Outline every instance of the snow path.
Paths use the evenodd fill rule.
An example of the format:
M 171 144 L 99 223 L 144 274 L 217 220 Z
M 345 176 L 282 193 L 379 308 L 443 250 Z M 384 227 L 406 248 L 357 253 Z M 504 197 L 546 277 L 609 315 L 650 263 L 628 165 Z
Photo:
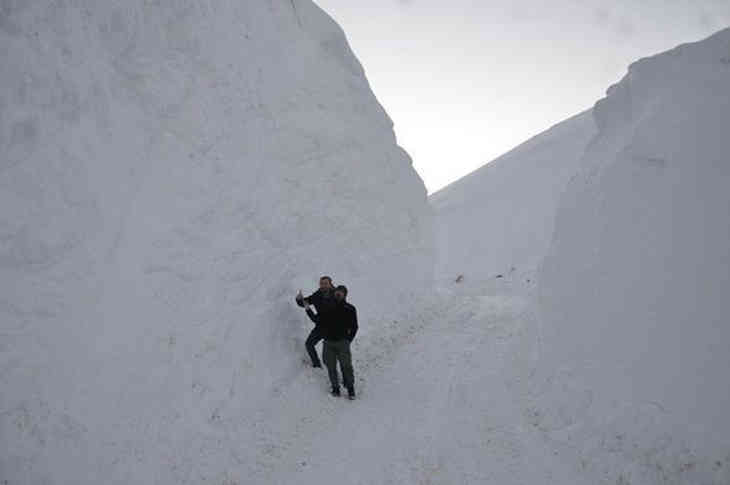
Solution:
M 240 483 L 327 483 L 335 477 L 339 483 L 493 483 L 497 484 L 566 483 L 555 476 L 561 465 L 550 448 L 532 428 L 525 411 L 528 400 L 529 360 L 536 343 L 529 338 L 526 298 L 512 294 L 498 294 L 486 289 L 469 295 L 441 293 L 407 323 L 391 322 L 380 329 L 377 339 L 372 334 L 356 339 L 353 350 L 358 396 L 355 402 L 329 397 L 326 371 L 306 367 L 289 382 L 283 383 L 271 406 L 251 418 L 256 430 L 252 456 L 239 455 L 239 463 L 248 463 L 251 474 Z M 549 464 L 551 469 L 539 469 Z

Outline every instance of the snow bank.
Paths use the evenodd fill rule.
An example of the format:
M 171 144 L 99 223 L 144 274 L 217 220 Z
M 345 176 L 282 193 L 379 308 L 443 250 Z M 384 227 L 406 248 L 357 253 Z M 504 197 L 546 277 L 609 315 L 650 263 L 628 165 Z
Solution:
M 424 187 L 406 155 L 396 144 L 391 123 L 374 96 L 339 27 L 310 1 L 272 2 L 262 0 L 207 2 L 79 1 L 4 2 L 0 12 L 0 281 L 0 478 L 11 483 L 196 483 L 220 478 L 231 465 L 246 468 L 257 411 L 301 369 L 302 342 L 309 325 L 291 303 L 296 289 L 311 290 L 322 272 L 349 286 L 367 335 L 371 321 L 392 313 L 431 282 L 431 218 Z
M 521 145 L 512 151 L 432 195 L 430 200 L 435 209 L 437 256 L 435 277 L 444 283 L 451 283 L 461 274 L 466 285 L 479 284 L 500 274 L 506 275 L 517 274 L 526 277 L 535 271 L 549 247 L 559 198 L 571 177 L 577 173 L 584 150 L 596 132 L 591 110 L 589 110 L 559 124 Z
M 515 396 L 515 405 L 522 407 L 526 426 L 520 439 L 551 452 L 543 470 L 554 477 L 549 483 L 730 484 L 730 377 L 730 355 L 727 351 L 730 277 L 730 29 L 705 40 L 638 61 L 593 109 L 564 122 L 430 197 L 436 212 L 437 255 L 436 276 L 449 297 L 519 293 L 534 299 L 531 310 L 524 315 L 524 331 L 513 330 L 523 343 L 520 358 L 530 358 L 529 371 L 505 370 L 504 379 L 525 394 Z M 463 287 L 453 281 L 461 274 Z
M 624 80 L 609 89 L 607 96 L 593 109 L 600 134 L 585 153 L 581 174 L 572 181 L 561 201 L 553 242 L 540 277 L 540 303 L 542 354 L 538 362 L 543 388 L 535 397 L 534 425 L 565 446 L 565 452 L 592 483 L 688 483 L 721 484 L 730 483 L 730 387 L 728 342 L 730 338 L 730 217 L 730 28 L 700 42 L 686 45 L 633 64 Z

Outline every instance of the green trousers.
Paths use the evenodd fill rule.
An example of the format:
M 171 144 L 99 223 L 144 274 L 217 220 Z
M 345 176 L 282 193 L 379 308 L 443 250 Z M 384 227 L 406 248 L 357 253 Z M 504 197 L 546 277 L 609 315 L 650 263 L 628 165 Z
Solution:
M 327 368 L 330 380 L 333 388 L 339 388 L 339 378 L 337 370 L 337 362 L 339 361 L 343 377 L 344 385 L 348 390 L 354 390 L 354 374 L 352 364 L 350 348 L 350 342 L 346 340 L 333 341 L 325 340 L 323 350 L 323 360 Z

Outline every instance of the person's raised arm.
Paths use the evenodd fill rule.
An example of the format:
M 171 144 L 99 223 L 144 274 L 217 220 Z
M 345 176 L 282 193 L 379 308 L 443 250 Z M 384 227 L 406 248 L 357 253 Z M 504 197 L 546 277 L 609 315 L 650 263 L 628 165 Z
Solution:
M 298 306 L 303 307 L 306 305 L 310 304 L 309 298 L 312 296 L 304 298 L 300 289 L 295 298 L 295 300 Z
M 311 304 L 313 303 L 311 299 L 312 299 L 317 292 L 315 291 L 314 293 L 307 297 L 303 297 L 303 296 L 300 289 L 295 298 L 297 305 L 301 307 L 305 307 L 305 304 Z

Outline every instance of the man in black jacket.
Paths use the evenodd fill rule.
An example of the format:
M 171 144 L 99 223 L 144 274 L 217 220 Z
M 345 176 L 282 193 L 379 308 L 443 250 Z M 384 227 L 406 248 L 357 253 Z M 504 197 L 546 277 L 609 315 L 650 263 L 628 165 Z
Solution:
M 302 294 L 300 290 L 295 299 L 298 306 L 307 308 L 310 304 L 314 306 L 319 316 L 324 315 L 335 307 L 334 290 L 331 277 L 327 276 L 322 276 L 319 281 L 320 288 L 311 295 L 305 298 Z M 323 337 L 320 325 L 316 320 L 315 327 L 310 333 L 305 343 L 305 347 L 311 359 L 313 368 L 322 368 L 321 362 L 318 356 L 315 346 Z
M 323 359 L 327 367 L 332 389 L 333 396 L 340 396 L 339 379 L 337 368 L 337 362 L 339 361 L 345 387 L 348 391 L 348 398 L 355 399 L 354 380 L 354 375 L 351 356 L 350 345 L 358 330 L 356 308 L 346 301 L 347 289 L 343 284 L 336 288 L 334 292 L 336 303 L 332 310 L 322 315 L 316 315 L 308 308 L 307 313 L 312 320 L 319 323 L 324 340 Z

